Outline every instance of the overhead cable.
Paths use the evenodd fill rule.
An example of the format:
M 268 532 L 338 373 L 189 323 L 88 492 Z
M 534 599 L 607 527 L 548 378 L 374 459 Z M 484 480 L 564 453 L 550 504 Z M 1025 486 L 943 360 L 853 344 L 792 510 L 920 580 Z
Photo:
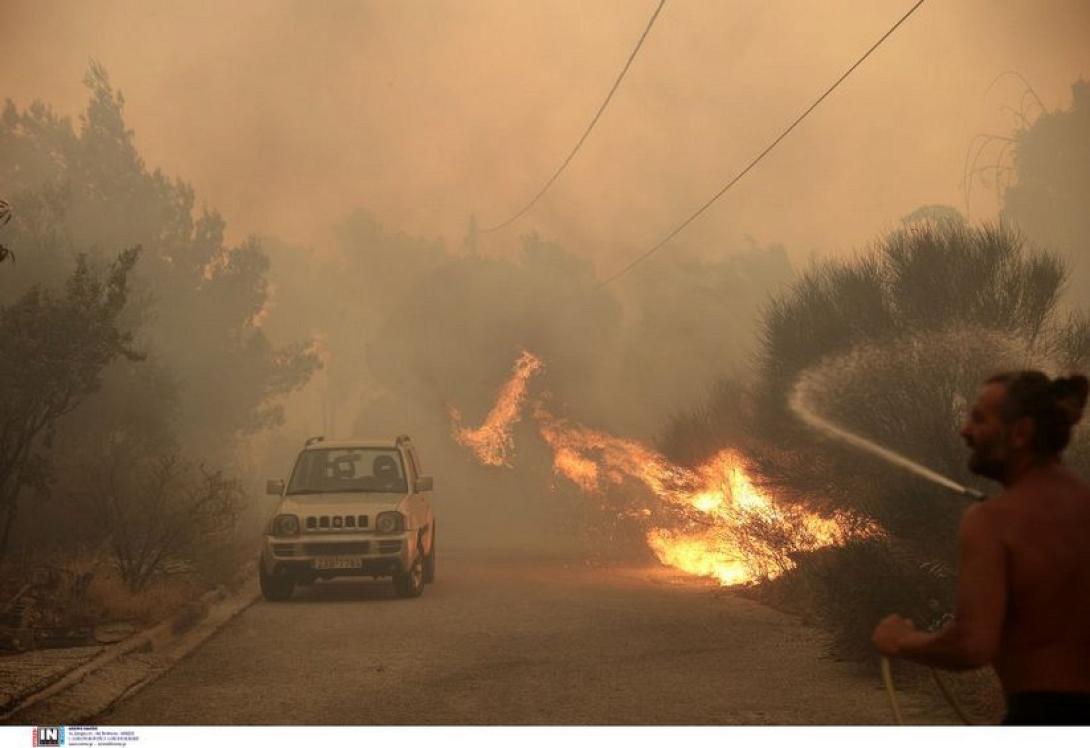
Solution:
M 517 220 L 528 212 L 550 188 L 573 159 L 580 149 L 601 117 L 621 83 L 665 4 L 666 0 L 660 0 L 645 28 L 614 83 L 598 110 L 569 154 L 532 199 L 513 215 L 500 223 L 481 229 L 483 233 L 493 232 L 504 228 Z
M 925 0 L 919 0 L 895 23 L 857 60 L 800 115 L 745 167 L 708 200 L 657 243 L 618 271 L 599 283 L 599 289 L 623 276 L 663 247 L 707 210 L 769 154 L 782 141 L 876 50 L 923 4 Z

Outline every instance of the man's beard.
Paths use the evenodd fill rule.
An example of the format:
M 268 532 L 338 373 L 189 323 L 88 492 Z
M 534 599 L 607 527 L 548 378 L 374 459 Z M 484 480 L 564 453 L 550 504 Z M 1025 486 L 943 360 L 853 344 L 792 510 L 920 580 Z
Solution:
M 980 476 L 998 481 L 1002 478 L 1005 461 L 1002 457 L 993 453 L 989 454 L 978 447 L 972 447 L 968 462 L 968 467 L 971 472 Z

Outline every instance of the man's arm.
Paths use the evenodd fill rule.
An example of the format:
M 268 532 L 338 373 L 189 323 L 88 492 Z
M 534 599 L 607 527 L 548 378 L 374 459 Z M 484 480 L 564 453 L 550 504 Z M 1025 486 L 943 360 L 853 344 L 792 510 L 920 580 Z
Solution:
M 1007 601 L 1007 573 L 1005 552 L 985 505 L 973 505 L 964 514 L 959 530 L 959 567 L 957 605 L 954 621 L 937 632 L 927 633 L 908 628 L 894 645 L 890 654 L 935 667 L 954 670 L 973 669 L 991 663 L 999 650 Z

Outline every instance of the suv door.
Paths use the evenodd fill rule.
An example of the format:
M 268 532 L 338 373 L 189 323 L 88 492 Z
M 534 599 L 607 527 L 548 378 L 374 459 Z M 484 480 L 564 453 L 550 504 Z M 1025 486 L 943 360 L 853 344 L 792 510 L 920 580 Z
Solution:
M 406 457 L 407 468 L 409 475 L 410 501 L 410 508 L 414 527 L 424 527 L 430 523 L 430 508 L 425 493 L 416 492 L 415 482 L 421 476 L 421 472 L 417 455 L 413 446 L 407 446 L 404 450 Z M 427 550 L 430 543 L 430 537 L 425 542 L 424 549 Z

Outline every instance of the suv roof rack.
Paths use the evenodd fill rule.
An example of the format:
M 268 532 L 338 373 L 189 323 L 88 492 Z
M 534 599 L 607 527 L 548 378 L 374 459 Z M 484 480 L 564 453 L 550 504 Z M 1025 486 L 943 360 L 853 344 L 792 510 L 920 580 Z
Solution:
M 324 435 L 319 435 L 308 438 L 305 442 L 305 446 L 308 447 L 313 444 L 318 443 L 324 441 Z

